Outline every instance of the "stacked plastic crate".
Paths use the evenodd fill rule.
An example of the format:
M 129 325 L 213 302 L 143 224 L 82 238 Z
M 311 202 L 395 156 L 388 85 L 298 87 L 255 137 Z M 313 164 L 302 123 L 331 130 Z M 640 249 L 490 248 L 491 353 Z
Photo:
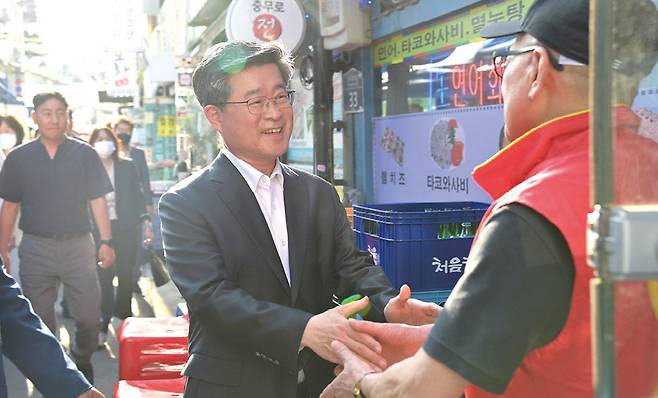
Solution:
M 156 318 L 131 318 L 124 320 L 118 332 L 119 352 L 119 381 L 115 384 L 114 398 L 153 397 L 183 397 L 185 378 L 180 376 L 188 357 L 188 339 L 189 321 L 184 317 Z
M 381 266 L 394 287 L 398 287 L 405 283 L 411 287 L 413 296 L 420 299 L 440 303 L 445 302 L 450 292 L 464 272 L 473 237 L 488 206 L 484 203 L 474 202 L 451 202 L 447 203 L 421 203 L 358 205 L 353 205 L 354 226 L 358 248 L 367 250 L 373 255 L 376 264 Z

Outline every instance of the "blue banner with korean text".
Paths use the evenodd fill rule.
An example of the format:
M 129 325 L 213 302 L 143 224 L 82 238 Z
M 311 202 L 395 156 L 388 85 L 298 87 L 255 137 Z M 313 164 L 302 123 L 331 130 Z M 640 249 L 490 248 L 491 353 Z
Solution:
M 474 107 L 373 118 L 373 158 L 375 203 L 442 202 L 462 201 L 491 202 L 491 198 L 472 180 L 471 173 L 476 166 L 485 161 L 498 151 L 501 132 L 504 126 L 502 105 Z

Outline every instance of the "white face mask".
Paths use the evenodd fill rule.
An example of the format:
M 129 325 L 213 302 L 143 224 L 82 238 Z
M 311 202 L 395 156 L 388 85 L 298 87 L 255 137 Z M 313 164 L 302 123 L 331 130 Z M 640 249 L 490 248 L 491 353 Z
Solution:
M 94 144 L 94 148 L 97 152 L 101 158 L 106 159 L 110 157 L 114 152 L 116 148 L 115 147 L 114 143 L 111 141 L 99 141 L 95 143 Z
M 17 139 L 15 134 L 9 133 L 4 133 L 0 134 L 0 148 L 3 150 L 8 150 L 14 147 L 16 144 Z

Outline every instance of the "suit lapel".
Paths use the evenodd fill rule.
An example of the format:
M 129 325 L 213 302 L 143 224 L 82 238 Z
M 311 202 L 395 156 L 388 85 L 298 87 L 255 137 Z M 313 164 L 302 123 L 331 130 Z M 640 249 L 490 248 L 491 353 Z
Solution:
M 284 177 L 284 197 L 289 245 L 289 257 L 291 273 L 291 280 L 292 290 L 291 305 L 295 304 L 301 285 L 301 277 L 305 267 L 306 244 L 308 236 L 309 215 L 310 204 L 306 185 L 302 181 L 299 175 L 292 169 L 287 166 L 282 164 L 282 168 Z
M 290 295 L 290 288 L 279 257 L 268 227 L 256 198 L 241 174 L 225 156 L 221 155 L 214 160 L 212 167 L 211 180 L 217 183 L 217 194 L 239 221 L 247 236 L 253 241 L 255 247 L 263 254 L 263 258 L 271 269 L 287 294 Z

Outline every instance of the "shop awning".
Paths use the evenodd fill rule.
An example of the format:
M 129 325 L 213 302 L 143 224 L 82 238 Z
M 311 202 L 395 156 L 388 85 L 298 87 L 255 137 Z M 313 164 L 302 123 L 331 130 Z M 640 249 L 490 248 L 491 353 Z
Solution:
M 0 80 L 0 103 L 18 105 L 23 105 L 23 102 L 17 99 L 17 97 L 6 87 L 4 83 Z
M 230 0 L 208 0 L 198 11 L 196 15 L 188 22 L 188 26 L 206 26 L 210 25 L 220 16 L 222 12 L 226 10 L 230 3 Z
M 441 60 L 436 62 L 420 65 L 415 65 L 411 67 L 415 71 L 425 70 L 431 72 L 449 72 L 453 66 L 474 63 L 482 59 L 489 59 L 495 50 L 508 47 L 513 43 L 514 38 L 506 37 L 504 38 L 490 39 L 458 46 L 453 49 L 447 50 L 440 53 L 432 58 Z

